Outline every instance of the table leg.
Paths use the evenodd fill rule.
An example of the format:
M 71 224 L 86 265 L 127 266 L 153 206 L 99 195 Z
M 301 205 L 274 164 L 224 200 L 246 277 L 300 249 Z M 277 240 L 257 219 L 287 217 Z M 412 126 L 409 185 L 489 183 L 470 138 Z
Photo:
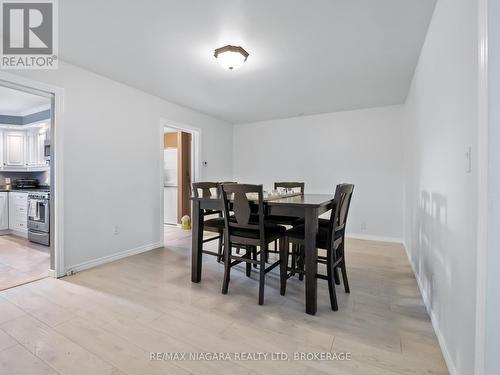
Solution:
M 203 216 L 200 210 L 200 203 L 197 199 L 193 201 L 192 216 L 193 214 L 192 223 L 192 273 L 191 278 L 193 282 L 197 283 L 201 281 L 202 263 L 203 234 Z
M 306 301 L 306 313 L 313 315 L 315 315 L 317 310 L 317 280 L 316 276 L 318 268 L 317 260 L 318 252 L 316 245 L 316 238 L 318 230 L 318 212 L 317 208 L 307 208 L 305 215 L 305 269 L 306 275 L 305 279 Z

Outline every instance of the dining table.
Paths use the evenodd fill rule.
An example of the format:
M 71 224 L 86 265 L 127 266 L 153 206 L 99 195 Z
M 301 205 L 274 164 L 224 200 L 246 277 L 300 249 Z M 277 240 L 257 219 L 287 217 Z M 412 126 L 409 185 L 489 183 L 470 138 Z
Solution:
M 318 265 L 317 261 L 318 253 L 316 242 L 318 227 L 318 217 L 333 208 L 333 194 L 299 194 L 284 196 L 268 194 L 264 196 L 264 210 L 266 215 L 277 215 L 303 218 L 305 227 L 305 296 L 306 314 L 315 315 L 317 310 L 317 281 Z M 192 197 L 192 266 L 191 279 L 193 283 L 200 283 L 202 276 L 203 237 L 204 225 L 203 214 L 205 210 L 223 211 L 223 203 L 220 195 L 216 194 L 208 197 Z

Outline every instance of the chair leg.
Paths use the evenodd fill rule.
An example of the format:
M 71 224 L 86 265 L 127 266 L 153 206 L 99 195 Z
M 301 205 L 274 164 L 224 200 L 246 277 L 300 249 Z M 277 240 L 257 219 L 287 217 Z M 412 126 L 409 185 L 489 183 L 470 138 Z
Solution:
M 257 248 L 256 246 L 252 246 L 253 259 L 256 260 L 257 260 Z M 256 264 L 252 265 L 255 267 L 253 268 L 258 268 L 258 265 Z
M 246 263 L 246 276 L 249 277 L 251 276 L 251 269 L 252 264 L 250 263 Z M 246 255 L 250 260 L 252 257 L 251 247 L 247 245 L 246 249 Z
M 334 270 L 334 276 L 335 284 L 340 285 L 340 280 L 339 271 L 338 267 L 335 267 Z
M 223 235 L 221 235 L 218 240 L 218 253 L 217 262 L 219 262 L 219 263 L 223 261 Z
M 350 293 L 350 289 L 348 280 L 347 275 L 345 260 L 345 258 L 343 258 L 341 263 L 340 264 L 342 275 L 344 287 L 346 293 Z
M 231 243 L 227 243 L 230 241 L 225 241 L 224 246 L 224 267 L 225 265 L 222 290 L 222 294 L 226 294 L 228 293 L 228 289 L 230 278 L 230 258 L 232 250 L 231 251 L 232 246 Z
M 280 294 L 285 296 L 286 288 L 287 276 L 287 272 L 289 253 L 289 243 L 286 237 L 280 240 Z
M 304 247 L 301 245 L 297 245 L 298 253 L 297 264 L 297 268 L 298 268 L 302 271 L 304 271 L 304 258 L 305 254 L 304 253 Z M 303 281 L 304 277 L 304 275 L 305 274 L 301 273 L 299 275 L 299 280 L 302 281 Z
M 292 247 L 291 262 L 292 273 L 291 271 L 292 276 L 296 275 L 294 274 L 296 273 L 292 270 L 295 269 L 297 266 L 297 258 L 298 246 L 294 243 L 292 243 Z M 289 248 L 288 251 L 289 253 Z
M 261 245 L 260 263 L 260 267 L 259 272 L 260 272 L 259 285 L 259 297 L 258 301 L 259 305 L 263 305 L 264 303 L 264 296 L 265 276 L 266 260 L 267 248 L 268 245 L 266 243 L 263 249 Z
M 337 311 L 338 307 L 335 288 L 334 274 L 333 259 L 330 252 L 329 252 L 327 256 L 327 279 L 329 291 L 331 306 L 332 310 Z

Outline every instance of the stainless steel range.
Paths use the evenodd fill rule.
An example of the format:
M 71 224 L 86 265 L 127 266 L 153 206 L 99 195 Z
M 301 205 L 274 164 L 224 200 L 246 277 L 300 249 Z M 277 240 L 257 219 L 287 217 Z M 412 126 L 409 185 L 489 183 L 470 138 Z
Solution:
M 28 194 L 28 238 L 30 241 L 49 246 L 50 244 L 50 193 L 46 192 L 32 192 Z

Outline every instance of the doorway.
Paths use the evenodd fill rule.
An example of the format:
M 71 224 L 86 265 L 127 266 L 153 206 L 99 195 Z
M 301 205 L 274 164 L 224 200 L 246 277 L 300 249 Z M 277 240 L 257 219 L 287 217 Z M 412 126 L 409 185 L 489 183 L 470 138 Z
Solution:
M 164 223 L 172 225 L 179 224 L 183 216 L 187 215 L 190 216 L 190 192 L 192 161 L 192 137 L 191 133 L 172 128 L 164 127 L 164 134 Z
M 1 257 L 0 264 L 9 274 L 4 273 L 0 290 L 23 284 L 48 276 L 59 277 L 64 275 L 64 263 L 62 247 L 63 229 L 62 197 L 63 193 L 62 165 L 61 161 L 62 145 L 63 90 L 59 88 L 11 74 L 0 72 L 0 110 L 6 114 L 1 118 L 0 141 L 0 188 L 2 208 L 0 238 Z M 33 258 L 28 254 L 37 254 Z M 12 112 L 8 115 L 9 107 Z M 34 258 L 39 258 L 37 263 Z
M 53 239 L 51 242 L 50 213 L 50 200 L 53 177 L 51 161 L 51 133 L 53 132 L 54 94 L 9 84 L 0 84 L 0 91 L 0 172 L 0 291 L 49 276 L 55 265 Z
M 161 120 L 161 199 L 163 203 L 163 208 L 161 218 L 162 231 L 164 234 L 164 241 L 170 243 L 178 239 L 179 229 L 174 227 L 180 226 L 182 216 L 187 216 L 191 217 L 191 183 L 199 180 L 200 166 L 199 160 L 201 131 L 199 129 L 165 120 Z M 191 233 L 186 231 L 186 236 Z

